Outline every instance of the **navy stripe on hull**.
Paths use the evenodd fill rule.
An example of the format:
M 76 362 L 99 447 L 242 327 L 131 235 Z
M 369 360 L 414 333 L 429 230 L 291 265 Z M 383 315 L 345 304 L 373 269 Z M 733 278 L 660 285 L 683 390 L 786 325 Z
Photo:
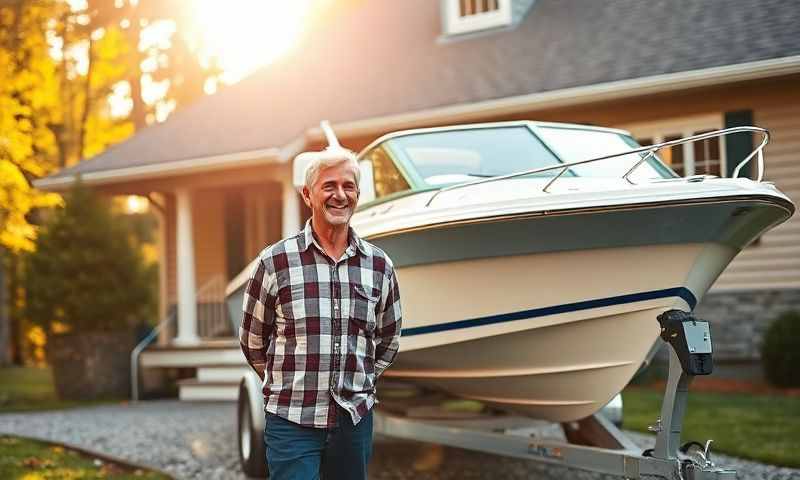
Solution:
M 450 322 L 441 324 L 402 329 L 402 336 L 408 336 L 431 333 L 488 325 L 511 321 L 527 319 L 590 309 L 637 302 L 662 298 L 679 297 L 686 301 L 692 311 L 696 307 L 697 300 L 693 293 L 685 287 L 676 287 L 667 289 L 657 290 L 571 303 L 504 314 Z

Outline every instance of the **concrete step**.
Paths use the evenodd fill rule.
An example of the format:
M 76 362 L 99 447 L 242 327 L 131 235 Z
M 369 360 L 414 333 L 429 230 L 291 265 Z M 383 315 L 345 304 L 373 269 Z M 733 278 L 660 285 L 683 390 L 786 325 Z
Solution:
M 142 367 L 199 367 L 205 365 L 223 365 L 235 367 L 248 366 L 237 340 L 226 340 L 204 341 L 197 345 L 185 346 L 151 346 L 141 353 L 140 360 Z
M 216 365 L 202 365 L 197 368 L 197 380 L 201 382 L 236 382 L 238 383 L 242 376 L 251 369 L 249 366 L 234 366 L 222 364 Z
M 178 382 L 179 392 L 179 400 L 184 401 L 237 401 L 239 382 L 218 381 L 214 382 L 200 381 L 197 379 L 186 379 Z

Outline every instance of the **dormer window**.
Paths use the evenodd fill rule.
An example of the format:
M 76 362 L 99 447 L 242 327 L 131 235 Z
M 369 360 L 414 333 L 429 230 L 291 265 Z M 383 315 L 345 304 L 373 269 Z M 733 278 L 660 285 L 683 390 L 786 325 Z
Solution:
M 447 35 L 457 35 L 508 26 L 512 24 L 512 17 L 511 0 L 443 0 L 443 14 L 445 31 Z

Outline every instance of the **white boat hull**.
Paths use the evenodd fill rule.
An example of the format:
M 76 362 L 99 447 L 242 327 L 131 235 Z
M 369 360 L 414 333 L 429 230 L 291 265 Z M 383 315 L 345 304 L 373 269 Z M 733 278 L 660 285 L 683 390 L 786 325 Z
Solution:
M 467 222 L 439 228 L 419 229 L 369 239 L 392 255 L 397 269 L 403 307 L 403 334 L 397 361 L 384 375 L 436 388 L 461 397 L 477 399 L 501 408 L 552 421 L 572 421 L 595 413 L 627 384 L 646 359 L 660 333 L 656 315 L 673 308 L 690 312 L 741 248 L 766 229 L 786 218 L 787 211 L 767 203 L 736 200 L 633 208 L 618 212 L 595 210 L 582 215 L 523 217 L 510 217 L 488 222 Z
M 398 268 L 404 308 L 404 333 L 397 362 L 385 375 L 419 383 L 547 420 L 564 421 L 585 417 L 597 411 L 625 386 L 641 364 L 660 333 L 655 316 L 671 308 L 690 310 L 698 294 L 682 287 L 697 261 L 712 250 L 723 268 L 736 252 L 729 247 L 692 244 L 535 254 Z M 690 283 L 709 286 L 719 272 L 702 269 Z M 654 264 L 650 271 L 641 265 Z M 652 259 L 659 258 L 657 269 Z

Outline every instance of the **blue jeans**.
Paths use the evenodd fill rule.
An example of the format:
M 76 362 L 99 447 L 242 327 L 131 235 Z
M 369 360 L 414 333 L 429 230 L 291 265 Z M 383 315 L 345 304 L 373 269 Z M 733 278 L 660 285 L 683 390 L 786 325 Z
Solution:
M 367 480 L 367 467 L 372 451 L 372 438 L 373 426 L 372 411 L 363 417 L 357 425 L 353 424 L 349 413 L 337 405 L 337 427 L 324 429 L 301 426 L 270 413 L 266 413 L 266 425 L 264 437 L 267 446 L 266 453 L 270 476 L 270 480 L 319 480 L 321 474 L 323 480 Z

